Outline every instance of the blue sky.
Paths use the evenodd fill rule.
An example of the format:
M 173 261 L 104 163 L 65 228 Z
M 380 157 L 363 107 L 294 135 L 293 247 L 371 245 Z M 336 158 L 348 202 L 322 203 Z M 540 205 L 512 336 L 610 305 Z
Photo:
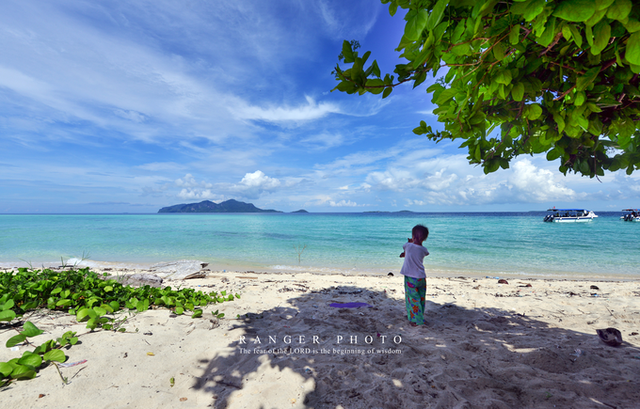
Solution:
M 389 17 L 386 7 L 375 0 L 258 1 L 160 0 L 103 1 L 59 0 L 52 2 L 25 0 L 0 2 L 0 213 L 154 213 L 162 206 L 211 200 L 217 202 L 231 198 L 282 211 L 347 212 L 376 211 L 523 211 L 572 206 L 604 211 L 640 206 L 640 182 L 637 175 L 607 174 L 599 180 L 558 173 L 558 162 L 549 163 L 542 157 L 522 157 L 512 162 L 511 169 L 484 176 L 481 168 L 468 164 L 458 142 L 437 144 L 411 132 L 421 119 L 438 128 L 426 88 L 433 79 L 413 91 L 409 85 L 399 87 L 385 100 L 373 95 L 357 96 L 329 91 L 337 84 L 331 73 L 344 40 L 356 39 L 377 59 L 383 72 L 391 72 L 399 59 L 395 49 L 405 26 L 401 16 Z

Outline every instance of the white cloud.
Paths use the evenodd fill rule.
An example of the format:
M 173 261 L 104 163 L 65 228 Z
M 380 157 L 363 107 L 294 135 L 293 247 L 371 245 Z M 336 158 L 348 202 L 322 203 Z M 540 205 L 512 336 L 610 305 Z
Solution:
M 455 205 L 478 204 L 497 204 L 510 202 L 525 203 L 541 203 L 551 201 L 572 201 L 578 197 L 575 191 L 565 186 L 561 178 L 549 170 L 538 168 L 528 159 L 517 159 L 512 164 L 512 168 L 485 175 L 480 167 L 470 167 L 464 155 L 455 155 L 421 159 L 416 156 L 410 160 L 399 160 L 385 170 L 370 172 L 366 177 L 366 183 L 376 190 L 383 191 L 387 190 L 414 195 L 424 195 L 422 199 L 409 200 L 409 205 Z
M 239 183 L 249 189 L 259 188 L 265 190 L 270 190 L 277 187 L 281 184 L 279 180 L 275 178 L 267 177 L 262 171 L 258 170 L 253 173 L 247 173 Z
M 323 28 L 329 32 L 335 39 L 341 40 L 347 38 L 365 38 L 377 20 L 378 11 L 382 8 L 380 4 L 373 5 L 367 1 L 357 4 L 352 0 L 350 2 L 358 11 L 357 16 L 352 15 L 344 12 L 343 3 L 334 3 L 334 8 L 330 2 L 321 0 L 316 2 L 311 2 L 311 4 L 315 3 L 323 19 Z
M 307 145 L 313 148 L 320 149 L 327 149 L 339 146 L 345 144 L 345 140 L 344 136 L 340 133 L 334 133 L 324 132 L 319 134 L 315 134 L 304 138 L 300 141 L 303 145 Z
M 186 174 L 183 178 L 179 178 L 174 182 L 176 186 L 185 188 L 179 194 L 180 197 L 203 197 L 204 194 L 207 198 L 214 197 L 210 190 L 213 186 L 212 184 L 204 181 L 198 182 L 196 180 L 191 174 Z
M 230 189 L 245 197 L 254 199 L 259 197 L 263 192 L 271 192 L 279 188 L 282 184 L 280 180 L 276 178 L 272 178 L 266 175 L 262 171 L 258 170 L 256 172 L 245 174 L 240 183 L 232 186 Z
M 214 193 L 208 189 L 203 190 L 194 188 L 185 188 L 178 193 L 178 197 L 185 199 L 189 199 L 191 200 L 195 199 L 200 200 L 223 200 L 225 195 L 219 195 Z
M 167 171 L 180 170 L 184 166 L 174 162 L 154 162 L 152 163 L 148 163 L 136 166 L 137 168 L 150 171 Z
M 516 161 L 513 165 L 513 171 L 506 181 L 517 191 L 516 195 L 520 201 L 539 203 L 555 200 L 562 201 L 572 201 L 576 199 L 576 192 L 571 189 L 566 187 L 556 180 L 557 175 L 548 170 L 536 168 L 528 158 Z
M 332 207 L 356 207 L 358 206 L 357 203 L 353 202 L 349 201 L 351 200 L 345 201 L 346 200 L 342 200 L 338 202 L 333 201 L 329 201 L 329 205 Z
M 340 113 L 339 107 L 331 103 L 323 103 L 317 104 L 312 98 L 307 96 L 306 103 L 297 107 L 281 106 L 274 106 L 262 107 L 246 105 L 241 105 L 231 110 L 237 118 L 249 120 L 258 120 L 277 123 L 286 122 L 301 122 L 319 119 L 331 113 Z

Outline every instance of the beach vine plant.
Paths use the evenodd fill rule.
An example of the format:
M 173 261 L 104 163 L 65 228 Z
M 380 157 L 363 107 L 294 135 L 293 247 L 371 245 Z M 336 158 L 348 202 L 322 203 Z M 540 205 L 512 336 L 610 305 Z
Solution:
M 86 321 L 89 329 L 93 330 L 99 327 L 108 330 L 113 329 L 114 318 L 108 315 L 124 309 L 141 312 L 154 307 L 168 308 L 178 315 L 191 311 L 192 317 L 196 318 L 202 315 L 202 307 L 212 304 L 225 302 L 240 298 L 239 294 L 218 293 L 214 291 L 207 293 L 188 288 L 175 290 L 170 287 L 159 288 L 146 285 L 136 288 L 122 284 L 114 279 L 103 279 L 87 268 L 77 270 L 57 271 L 48 269 L 32 271 L 21 267 L 17 272 L 7 272 L 0 274 L 0 321 L 11 321 L 31 310 L 46 308 L 50 310 L 64 311 L 76 316 L 79 322 Z
M 74 345 L 78 342 L 78 338 L 75 332 L 68 331 L 59 338 L 49 340 L 37 347 L 32 351 L 25 351 L 21 357 L 12 359 L 7 362 L 0 362 L 0 387 L 4 386 L 16 380 L 25 380 L 35 378 L 38 370 L 51 365 L 55 366 L 62 381 L 66 384 L 68 379 L 63 377 L 57 363 L 65 363 L 66 357 L 61 348 L 68 346 Z M 6 346 L 10 348 L 27 341 L 27 338 L 34 337 L 43 333 L 44 331 L 39 329 L 31 322 L 27 321 L 18 335 L 11 338 L 7 341 Z
M 203 313 L 202 307 L 241 298 L 239 294 L 227 294 L 226 290 L 219 293 L 214 291 L 207 293 L 188 288 L 175 290 L 170 287 L 158 288 L 147 285 L 136 288 L 122 284 L 114 279 L 107 279 L 87 269 L 56 271 L 50 269 L 36 270 L 21 268 L 16 272 L 12 271 L 0 273 L 0 322 L 7 322 L 6 326 L 17 326 L 12 321 L 20 319 L 30 312 L 40 309 L 66 312 L 76 316 L 77 322 L 86 322 L 91 332 L 97 329 L 126 332 L 123 326 L 127 318 L 118 319 L 114 315 L 120 311 L 142 312 L 150 308 L 168 308 L 178 315 L 191 311 L 191 318 L 200 318 Z M 15 379 L 30 379 L 34 377 L 38 368 L 51 362 L 64 362 L 65 356 L 59 348 L 77 343 L 75 333 L 67 332 L 60 339 L 47 341 L 32 352 L 25 352 L 22 357 L 6 362 L 0 362 L 1 385 Z M 27 338 L 36 336 L 43 333 L 27 320 L 19 334 L 9 339 L 5 346 L 10 347 L 27 342 Z M 217 318 L 221 318 L 225 315 L 216 310 L 212 315 Z

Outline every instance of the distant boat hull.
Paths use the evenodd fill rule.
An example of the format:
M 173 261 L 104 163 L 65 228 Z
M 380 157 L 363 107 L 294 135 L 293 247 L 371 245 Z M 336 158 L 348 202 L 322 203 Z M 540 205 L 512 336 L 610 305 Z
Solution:
M 550 222 L 559 223 L 565 223 L 584 222 L 589 222 L 593 221 L 594 217 L 554 217 L 552 221 Z
M 549 209 L 547 214 L 544 219 L 544 222 L 563 223 L 591 222 L 593 219 L 598 217 L 593 211 L 581 209 Z
M 623 216 L 620 217 L 621 220 L 626 221 L 636 222 L 640 222 L 640 210 L 636 209 L 623 209 Z

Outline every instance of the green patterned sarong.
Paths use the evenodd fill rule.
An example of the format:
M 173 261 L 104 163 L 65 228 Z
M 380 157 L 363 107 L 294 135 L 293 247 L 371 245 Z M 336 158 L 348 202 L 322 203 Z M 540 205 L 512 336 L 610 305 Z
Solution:
M 410 322 L 419 325 L 424 325 L 424 320 L 425 296 L 426 292 L 426 278 L 419 279 L 405 276 L 405 294 L 407 315 Z

